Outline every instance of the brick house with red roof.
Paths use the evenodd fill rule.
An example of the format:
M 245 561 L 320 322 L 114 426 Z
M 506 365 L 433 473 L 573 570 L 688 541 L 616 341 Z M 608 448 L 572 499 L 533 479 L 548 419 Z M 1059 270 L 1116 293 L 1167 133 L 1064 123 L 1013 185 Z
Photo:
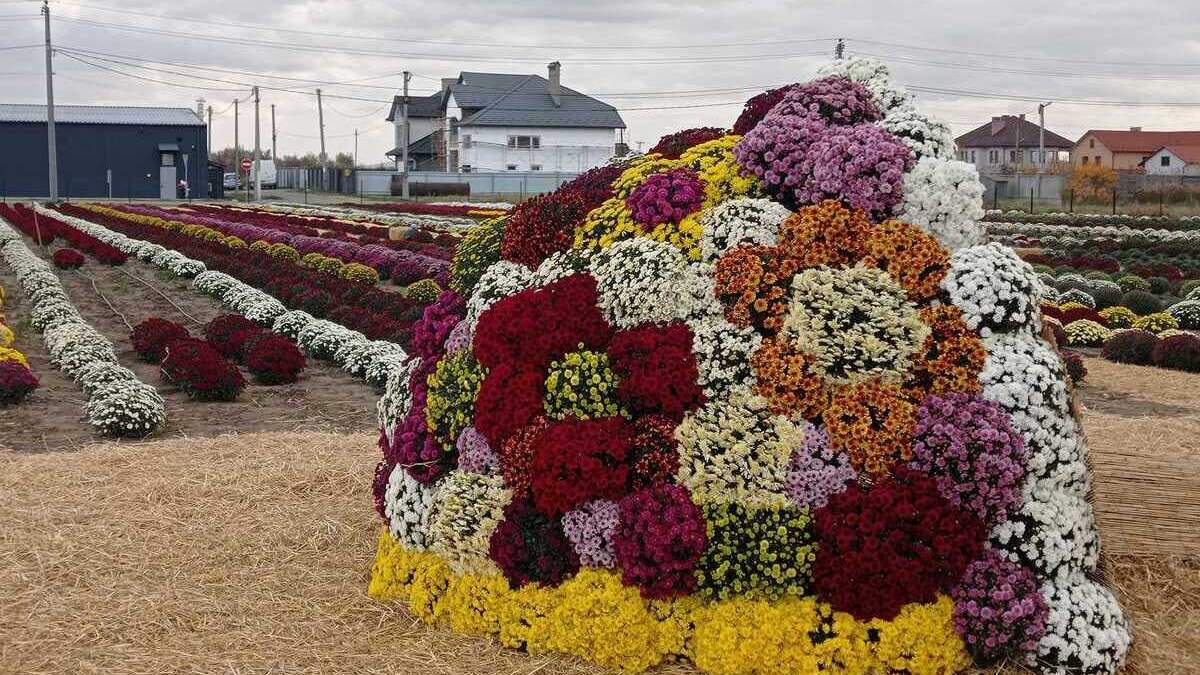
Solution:
M 1143 171 L 1148 161 L 1165 148 L 1175 148 L 1186 155 L 1191 153 L 1181 149 L 1200 146 L 1200 131 L 1143 131 L 1141 127 L 1132 127 L 1128 130 L 1088 130 L 1076 144 L 1072 152 L 1072 163 L 1077 166 L 1084 164 L 1099 164 L 1110 167 L 1118 171 Z M 1180 160 L 1185 158 L 1181 155 L 1175 155 Z

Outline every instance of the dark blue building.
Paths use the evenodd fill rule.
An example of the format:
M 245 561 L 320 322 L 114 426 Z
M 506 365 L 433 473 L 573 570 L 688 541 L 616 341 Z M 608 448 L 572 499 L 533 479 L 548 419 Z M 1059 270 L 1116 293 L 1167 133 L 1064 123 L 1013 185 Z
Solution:
M 189 108 L 119 107 L 61 105 L 55 107 L 58 166 L 58 188 L 60 198 L 174 198 L 184 196 L 180 182 L 186 180 L 192 198 L 207 198 L 208 189 L 207 128 L 202 118 Z M 0 194 L 10 197 L 48 197 L 48 179 L 46 105 L 0 104 Z

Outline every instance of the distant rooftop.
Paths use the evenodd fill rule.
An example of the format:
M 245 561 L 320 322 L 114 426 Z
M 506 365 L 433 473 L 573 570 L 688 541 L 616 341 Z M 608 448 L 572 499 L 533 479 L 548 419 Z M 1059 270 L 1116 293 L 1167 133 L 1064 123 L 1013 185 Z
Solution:
M 65 105 L 55 105 L 55 123 L 82 124 L 105 124 L 159 126 L 205 126 L 205 122 L 191 108 L 157 107 L 98 106 Z M 47 121 L 47 106 L 32 104 L 0 104 L 0 122 L 39 122 L 43 123 Z
M 958 137 L 955 142 L 960 148 L 1019 147 L 1038 147 L 1040 126 L 1021 117 L 1005 115 L 992 118 L 991 122 L 986 123 Z M 1047 129 L 1044 133 L 1045 147 L 1067 149 L 1072 148 L 1075 144 L 1066 138 Z

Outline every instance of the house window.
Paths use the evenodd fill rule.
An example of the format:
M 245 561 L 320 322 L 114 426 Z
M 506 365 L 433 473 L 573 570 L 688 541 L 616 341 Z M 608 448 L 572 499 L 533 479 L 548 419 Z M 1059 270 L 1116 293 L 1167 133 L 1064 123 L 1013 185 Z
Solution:
M 997 164 L 999 161 L 999 150 L 990 150 L 989 153 L 988 160 L 989 164 Z
M 1089 163 L 1089 159 L 1088 156 L 1084 155 L 1085 156 L 1081 156 L 1081 163 L 1085 165 Z
M 1165 155 L 1160 158 L 1160 166 L 1166 167 L 1170 167 L 1170 156 Z
M 1090 149 L 1095 147 L 1095 143 L 1094 138 L 1093 139 L 1089 139 L 1089 147 Z
M 175 166 L 175 153 L 167 151 L 169 152 L 160 152 L 160 166 L 166 167 Z
M 531 171 L 541 171 L 542 169 L 542 165 L 538 164 L 533 164 L 529 167 Z
M 471 147 L 471 143 L 472 139 L 470 134 L 463 134 L 461 138 L 463 147 L 467 148 Z
M 972 163 L 976 163 L 976 151 L 972 150 L 969 154 L 970 159 L 968 160 Z
M 1094 158 L 1094 162 L 1097 166 L 1102 164 L 1101 157 L 1099 156 L 1095 156 Z
M 515 164 L 509 164 L 505 166 L 508 171 L 516 171 L 517 169 L 517 165 Z
M 511 148 L 520 148 L 524 149 L 531 148 L 536 149 L 540 148 L 540 136 L 516 135 L 509 135 L 507 142 L 507 146 Z

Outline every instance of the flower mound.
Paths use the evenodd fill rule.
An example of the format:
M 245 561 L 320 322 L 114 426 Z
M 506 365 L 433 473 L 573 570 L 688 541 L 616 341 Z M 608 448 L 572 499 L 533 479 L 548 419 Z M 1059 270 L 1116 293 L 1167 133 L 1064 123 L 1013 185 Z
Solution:
M 405 347 L 368 341 L 331 323 L 352 321 L 342 303 L 367 299 L 355 312 L 391 307 L 370 286 L 308 286 L 300 299 L 283 283 L 270 286 L 303 312 L 265 307 L 274 328 L 385 388 L 378 405 L 382 458 L 371 477 L 372 500 L 384 524 L 369 592 L 381 600 L 403 599 L 416 617 L 535 654 L 560 652 L 629 674 L 686 658 L 707 673 L 947 675 L 997 661 L 1029 663 L 1045 672 L 1114 673 L 1128 645 L 1128 622 L 1100 585 L 1087 448 L 1067 377 L 1082 360 L 1054 345 L 1093 340 L 1139 319 L 1114 309 L 1122 287 L 1091 274 L 1045 275 L 988 236 L 1013 226 L 983 220 L 982 187 L 972 165 L 954 161 L 949 126 L 925 116 L 880 63 L 857 56 L 825 67 L 819 80 L 782 87 L 751 99 L 730 134 L 718 128 L 690 129 L 665 137 L 651 153 L 613 161 L 469 230 L 455 248 L 454 265 L 427 276 L 392 266 L 404 305 L 387 317 Z M 1137 357 L 1200 369 L 1200 338 L 1170 332 L 1197 314 L 1185 301 L 1139 325 L 1164 332 Z M 1120 270 L 1123 248 L 1077 256 L 1075 242 L 1044 237 L 1045 261 Z M 201 281 L 233 308 L 245 302 L 207 272 Z M 300 264 L 331 273 L 348 266 L 322 253 Z M 64 309 L 39 318 L 48 325 L 72 318 Z M 1166 276 L 1166 267 L 1129 263 Z
M 178 339 L 189 337 L 188 330 L 182 325 L 172 321 L 156 318 L 149 318 L 136 325 L 130 333 L 130 340 L 134 350 L 141 359 L 149 363 L 160 363 L 165 355 L 166 346 L 171 342 Z
M 306 363 L 306 359 L 293 341 L 279 335 L 264 334 L 252 339 L 243 359 L 243 363 L 259 382 L 266 385 L 276 385 L 296 382 Z
M 67 248 L 63 248 L 55 251 L 52 257 L 52 261 L 57 268 L 65 270 L 76 269 L 82 266 L 85 262 L 85 258 L 83 254 L 73 249 Z
M 194 338 L 182 338 L 169 343 L 165 349 L 165 356 L 161 364 L 163 377 L 182 389 L 192 398 L 204 401 L 233 401 L 247 384 L 239 370 L 207 342 Z

